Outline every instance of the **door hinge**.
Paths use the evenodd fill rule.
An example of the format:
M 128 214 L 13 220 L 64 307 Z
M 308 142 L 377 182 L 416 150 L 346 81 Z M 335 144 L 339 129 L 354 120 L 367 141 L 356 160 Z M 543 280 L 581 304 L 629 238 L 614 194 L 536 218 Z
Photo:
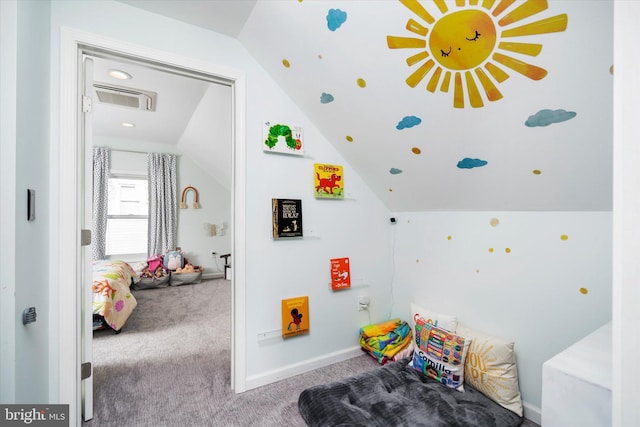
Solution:
M 85 229 L 81 229 L 81 246 L 86 246 L 91 244 L 92 234 L 91 235 L 91 230 Z
M 84 380 L 88 378 L 92 375 L 92 365 L 90 362 L 86 362 L 81 364 L 81 380 Z
M 91 112 L 92 108 L 92 99 L 88 96 L 83 96 L 82 99 L 82 111 L 85 113 Z

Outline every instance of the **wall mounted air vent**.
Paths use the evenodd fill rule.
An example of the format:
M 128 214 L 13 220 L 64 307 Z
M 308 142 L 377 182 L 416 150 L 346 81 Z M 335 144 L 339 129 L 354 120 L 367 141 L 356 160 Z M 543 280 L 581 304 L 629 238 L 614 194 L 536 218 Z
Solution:
M 105 104 L 110 104 L 147 111 L 155 111 L 157 94 L 152 92 L 109 84 L 94 82 L 94 87 L 99 102 Z

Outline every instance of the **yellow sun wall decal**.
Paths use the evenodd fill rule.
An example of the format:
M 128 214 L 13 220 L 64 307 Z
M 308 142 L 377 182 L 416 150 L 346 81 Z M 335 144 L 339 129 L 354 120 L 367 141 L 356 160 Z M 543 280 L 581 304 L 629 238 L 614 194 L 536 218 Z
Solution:
M 406 29 L 420 37 L 387 36 L 387 44 L 390 49 L 417 49 L 417 53 L 407 57 L 406 62 L 409 67 L 417 66 L 405 81 L 411 87 L 416 87 L 426 79 L 426 90 L 433 93 L 439 88 L 441 92 L 448 93 L 453 83 L 453 107 L 465 108 L 465 87 L 468 101 L 472 108 L 484 107 L 484 102 L 480 87 L 488 101 L 497 101 L 503 97 L 496 85 L 510 77 L 505 67 L 534 80 L 540 80 L 548 74 L 546 70 L 526 62 L 511 54 L 524 55 L 535 57 L 542 51 L 542 44 L 509 41 L 510 38 L 536 35 L 563 31 L 567 28 L 568 16 L 563 14 L 519 25 L 518 23 L 544 11 L 548 8 L 547 0 L 528 0 L 521 2 L 510 0 L 468 0 L 456 0 L 454 9 L 450 11 L 445 0 L 431 0 L 441 16 L 435 17 L 417 0 L 398 0 L 416 15 L 421 22 L 411 18 L 407 21 Z

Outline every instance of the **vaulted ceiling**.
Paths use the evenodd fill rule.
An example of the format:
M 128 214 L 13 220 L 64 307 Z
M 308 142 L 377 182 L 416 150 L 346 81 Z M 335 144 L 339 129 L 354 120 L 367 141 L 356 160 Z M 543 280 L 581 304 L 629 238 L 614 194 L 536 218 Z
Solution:
M 121 0 L 125 3 L 236 37 L 278 83 L 392 211 L 463 210 L 547 210 L 551 211 L 610 210 L 612 202 L 613 2 L 521 0 L 399 0 L 339 1 L 299 0 L 221 1 L 157 1 Z M 331 164 L 336 159 L 316 159 Z M 288 117 L 273 117 L 286 122 Z

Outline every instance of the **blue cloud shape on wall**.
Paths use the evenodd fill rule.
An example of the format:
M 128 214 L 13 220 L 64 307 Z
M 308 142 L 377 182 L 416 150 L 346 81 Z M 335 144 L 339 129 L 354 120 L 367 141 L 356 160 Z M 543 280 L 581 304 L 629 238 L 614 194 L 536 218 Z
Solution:
M 326 104 L 331 102 L 335 100 L 334 99 L 333 95 L 326 93 L 323 92 L 320 98 L 320 102 L 323 104 Z
M 421 119 L 415 116 L 406 116 L 397 124 L 396 129 L 401 130 L 406 128 L 410 128 L 420 124 L 421 123 Z
M 392 167 L 389 171 L 391 175 L 399 174 L 403 172 L 401 169 L 393 168 Z
M 329 30 L 334 31 L 340 27 L 347 19 L 347 13 L 339 9 L 330 9 L 326 17 L 327 23 Z
M 529 117 L 525 123 L 525 126 L 530 127 L 543 127 L 547 126 L 551 124 L 557 123 L 569 120 L 575 117 L 578 114 L 575 112 L 567 111 L 563 109 L 553 110 L 548 109 L 544 109 L 539 111 L 535 114 Z
M 463 169 L 471 169 L 473 168 L 485 166 L 488 162 L 484 160 L 467 158 L 464 158 L 464 159 L 458 162 L 457 167 Z

